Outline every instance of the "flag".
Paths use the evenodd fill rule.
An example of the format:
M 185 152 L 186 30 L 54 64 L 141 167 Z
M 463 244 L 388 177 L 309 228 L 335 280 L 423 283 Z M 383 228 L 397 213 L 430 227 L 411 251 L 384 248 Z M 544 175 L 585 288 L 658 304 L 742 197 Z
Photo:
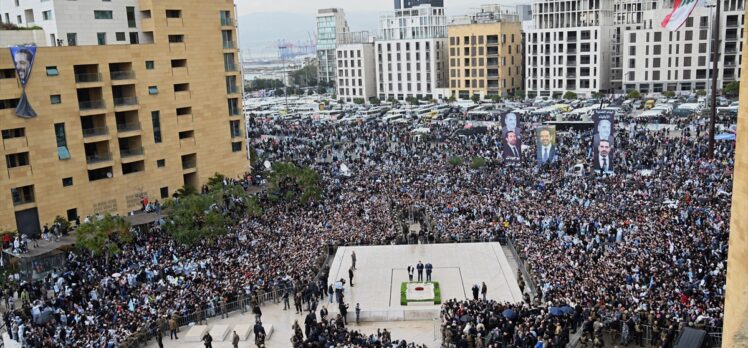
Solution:
M 686 21 L 691 14 L 693 10 L 698 4 L 700 0 L 675 0 L 674 3 L 672 12 L 667 15 L 661 23 L 662 27 L 667 29 L 671 31 L 675 31 L 679 29 Z

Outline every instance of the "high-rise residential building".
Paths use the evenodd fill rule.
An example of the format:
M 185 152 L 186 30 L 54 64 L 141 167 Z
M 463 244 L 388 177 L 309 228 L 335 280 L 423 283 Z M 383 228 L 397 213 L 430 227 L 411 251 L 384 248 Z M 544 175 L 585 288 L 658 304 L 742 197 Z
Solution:
M 16 69 L 9 53 L 0 54 L 0 229 L 18 229 L 21 233 L 38 234 L 40 225 L 50 224 L 57 215 L 71 220 L 79 216 L 108 213 L 124 214 L 140 208 L 143 197 L 153 201 L 168 198 L 184 184 L 198 189 L 216 172 L 232 177 L 242 176 L 249 170 L 244 123 L 242 117 L 242 93 L 236 41 L 235 3 L 231 0 L 140 0 L 135 7 L 140 29 L 144 35 L 152 38 L 150 43 L 105 46 L 91 45 L 36 48 L 30 76 L 25 64 Z M 18 117 L 15 111 L 22 93 L 19 76 L 29 76 L 24 93 L 38 116 L 30 118 Z M 80 38 L 99 28 L 93 25 L 86 32 L 79 31 Z M 29 60 L 29 52 L 13 58 Z
M 336 52 L 338 72 L 337 73 L 337 97 L 348 102 L 352 102 L 357 99 L 363 99 L 366 103 L 371 98 L 376 96 L 376 76 L 374 44 L 374 38 L 370 36 L 368 32 L 352 32 L 340 34 L 338 47 Z
M 0 22 L 9 23 L 22 27 L 39 27 L 44 31 L 45 39 L 35 43 L 39 46 L 107 45 L 147 43 L 153 42 L 153 37 L 142 30 L 141 25 L 143 14 L 137 11 L 139 0 L 105 1 L 35 0 L 0 0 Z M 177 12 L 169 14 L 171 19 L 176 18 Z
M 338 43 L 338 34 L 349 32 L 349 29 L 343 9 L 337 8 L 330 8 L 328 9 L 322 9 L 318 10 L 317 19 L 317 47 L 318 69 L 318 79 L 319 83 L 332 84 L 336 83 L 336 50 Z
M 377 93 L 381 100 L 393 99 L 404 100 L 408 98 L 437 99 L 448 97 L 446 70 L 447 52 L 447 21 L 443 7 L 435 7 L 429 4 L 421 4 L 412 8 L 396 9 L 394 13 L 385 15 L 380 18 L 381 28 L 379 38 L 375 45 L 376 59 Z
M 533 25 L 526 34 L 526 88 L 528 96 L 562 96 L 565 91 L 572 91 L 582 96 L 588 96 L 595 92 L 608 90 L 610 86 L 611 44 L 613 29 L 613 0 L 583 1 L 535 0 L 532 11 Z
M 518 5 L 516 6 L 518 17 L 519 15 L 519 20 L 522 22 L 532 20 L 532 5 Z
M 679 30 L 673 32 L 661 27 L 660 22 L 672 9 L 672 4 L 668 1 L 649 1 L 643 3 L 641 14 L 637 13 L 635 19 L 617 26 L 622 27 L 620 41 L 620 75 L 613 80 L 621 79 L 622 91 L 637 90 L 643 94 L 670 91 L 685 93 L 709 89 L 712 66 L 711 54 L 713 15 L 707 7 L 697 6 L 685 23 Z M 740 80 L 740 71 L 741 54 L 744 26 L 744 1 L 729 0 L 723 2 L 721 18 L 717 80 L 717 88 L 722 89 L 727 83 Z M 614 60 L 614 66 L 619 62 Z
M 444 7 L 444 0 L 394 0 L 394 9 L 407 9 L 415 7 L 422 5 L 430 5 L 433 7 Z
M 449 88 L 452 96 L 462 99 L 468 99 L 478 94 L 481 98 L 512 95 L 521 89 L 522 81 L 522 43 L 521 24 L 514 8 L 509 9 L 494 5 L 485 5 L 469 15 L 452 18 L 448 28 L 449 44 Z

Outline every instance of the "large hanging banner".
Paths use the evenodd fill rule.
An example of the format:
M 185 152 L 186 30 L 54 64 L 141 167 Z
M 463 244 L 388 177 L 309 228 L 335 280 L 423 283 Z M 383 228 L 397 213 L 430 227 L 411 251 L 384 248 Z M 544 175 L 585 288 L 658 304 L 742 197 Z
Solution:
M 556 162 L 557 158 L 556 126 L 543 126 L 536 129 L 536 158 L 539 165 Z
M 692 12 L 695 8 L 700 2 L 699 0 L 674 0 L 673 6 L 673 10 L 665 17 L 661 23 L 661 26 L 671 31 L 675 31 L 679 29 L 687 20 L 690 16 Z
M 502 156 L 505 160 L 514 161 L 519 161 L 521 158 L 521 152 L 522 136 L 521 132 L 519 114 L 509 112 L 503 115 L 501 119 L 502 129 Z
M 604 172 L 614 172 L 614 162 L 615 138 L 613 132 L 614 128 L 615 112 L 612 110 L 597 110 L 594 117 L 593 145 L 593 169 Z
M 36 113 L 28 102 L 25 90 L 31 74 L 35 57 L 37 47 L 35 46 L 25 45 L 27 46 L 14 46 L 9 48 L 16 72 L 16 74 L 22 86 L 22 94 L 16 109 L 16 115 L 23 118 L 32 118 L 37 116 Z

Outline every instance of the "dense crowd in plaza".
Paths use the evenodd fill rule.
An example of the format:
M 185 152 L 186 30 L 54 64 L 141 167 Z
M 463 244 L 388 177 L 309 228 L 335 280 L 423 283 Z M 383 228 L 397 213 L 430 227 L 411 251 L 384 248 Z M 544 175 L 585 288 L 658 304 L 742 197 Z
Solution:
M 636 342 L 642 326 L 652 327 L 660 335 L 657 341 L 667 347 L 680 325 L 719 327 L 722 323 L 734 143 L 718 143 L 714 160 L 706 160 L 706 142 L 692 131 L 689 135 L 624 127 L 617 131 L 616 175 L 571 175 L 566 171 L 575 164 L 589 161 L 590 132 L 557 132 L 558 160 L 553 164 L 536 166 L 534 141 L 527 135 L 523 159 L 510 165 L 502 160 L 497 129 L 456 136 L 461 125 L 431 124 L 429 135 L 416 135 L 408 126 L 373 122 L 344 124 L 310 122 L 253 122 L 249 128 L 259 157 L 271 163 L 289 161 L 321 172 L 324 195 L 319 202 L 308 204 L 262 200 L 265 212 L 260 218 L 244 217 L 226 236 L 194 246 L 182 246 L 156 227 L 122 246 L 122 253 L 109 260 L 70 252 L 67 266 L 34 283 L 11 283 L 2 285 L 7 306 L 16 308 L 2 318 L 11 335 L 29 347 L 116 347 L 132 335 L 169 326 L 170 320 L 201 311 L 213 315 L 228 311 L 227 304 L 239 301 L 255 306 L 264 293 L 282 288 L 298 294 L 305 303 L 324 297 L 329 281 L 315 278 L 327 245 L 397 243 L 405 238 L 398 219 L 404 209 L 417 208 L 430 220 L 427 240 L 439 242 L 488 241 L 510 238 L 527 263 L 538 294 L 533 301 L 510 304 L 478 300 L 449 300 L 443 305 L 443 342 L 460 347 L 533 347 L 539 340 L 551 347 L 562 347 L 575 329 L 582 328 L 591 346 L 601 339 L 602 327 L 619 330 L 622 340 Z M 390 335 L 366 335 L 350 330 L 336 320 L 319 320 L 311 333 L 295 331 L 292 341 L 296 347 L 326 347 L 338 344 L 366 347 L 392 346 Z M 484 157 L 488 163 L 480 169 L 470 169 L 469 158 Z M 550 307 L 573 307 L 573 315 L 552 315 Z M 341 162 L 351 169 L 352 176 L 341 175 Z M 467 164 L 454 165 L 449 158 L 461 156 Z M 14 292 L 20 295 L 20 303 L 8 303 Z M 530 123 L 523 124 L 526 134 L 533 134 Z

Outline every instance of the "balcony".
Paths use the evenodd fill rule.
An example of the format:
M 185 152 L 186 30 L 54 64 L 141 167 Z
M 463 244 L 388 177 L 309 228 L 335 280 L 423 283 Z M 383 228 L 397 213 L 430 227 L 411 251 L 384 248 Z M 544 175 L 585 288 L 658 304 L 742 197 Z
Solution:
M 117 132 L 122 136 L 131 136 L 131 134 L 122 134 L 124 133 L 139 132 L 141 131 L 141 127 L 140 122 L 131 122 L 133 123 L 117 124 Z
M 569 55 L 573 55 L 577 53 L 577 50 L 575 49 L 568 49 L 566 53 Z
M 75 74 L 75 80 L 77 84 L 98 83 L 102 81 L 102 78 L 101 73 L 77 73 L 79 74 Z
M 235 26 L 234 23 L 233 19 L 229 18 L 221 18 L 220 20 L 221 26 L 225 26 L 226 27 L 231 26 L 231 27 Z
M 735 78 L 734 73 L 728 73 L 730 74 L 725 74 L 723 78 L 724 81 L 735 81 Z
M 142 31 L 147 32 L 153 32 L 154 30 L 154 22 L 153 18 L 148 18 L 144 17 L 140 19 L 140 27 Z
M 92 111 L 105 110 L 106 108 L 106 104 L 104 100 L 90 100 L 92 101 L 87 101 L 79 102 L 79 108 L 81 112 L 82 113 Z
M 728 21 L 726 24 L 726 28 L 738 28 L 739 26 L 739 22 L 735 21 Z
M 28 149 L 28 142 L 27 137 L 23 136 L 25 137 L 20 137 L 4 139 L 2 141 L 4 148 L 5 152 L 8 153 L 22 152 L 21 150 Z
M 185 152 L 195 152 L 196 143 L 194 137 L 190 138 L 188 138 L 180 139 L 180 151 L 184 153 Z
M 223 41 L 223 48 L 229 50 L 236 49 L 236 45 L 235 42 L 231 41 Z
M 26 166 L 21 166 L 10 168 L 8 168 L 8 177 L 10 180 L 28 178 L 32 176 L 33 176 L 33 170 L 31 165 L 24 165 Z
M 735 65 L 737 64 L 733 61 L 725 61 L 724 63 L 724 67 L 728 68 L 733 67 L 737 66 Z
M 725 41 L 737 41 L 739 39 L 737 34 L 729 34 L 725 36 Z
M 225 72 L 234 72 L 238 71 L 237 68 L 236 64 L 232 63 L 225 63 Z
M 115 71 L 111 72 L 111 79 L 114 81 L 119 81 L 134 80 L 135 78 L 135 72 L 131 70 L 127 71 Z
M 109 132 L 108 127 L 105 126 L 101 127 L 83 128 L 82 133 L 85 143 L 96 142 L 108 139 Z
M 244 134 L 242 130 L 240 129 L 232 129 L 231 132 L 231 138 L 243 138 L 244 136 Z
M 86 157 L 86 161 L 88 165 L 95 165 L 104 163 L 112 161 L 112 157 L 111 153 L 100 153 L 102 154 L 97 154 L 87 155 Z
M 174 92 L 175 100 L 180 101 L 189 101 L 191 97 L 190 91 L 180 91 L 178 92 Z
M 138 107 L 138 101 L 137 97 L 124 97 L 122 98 L 115 98 L 114 101 L 114 106 L 116 111 L 124 111 L 128 110 L 137 109 Z
M 141 147 L 133 147 L 135 148 L 120 149 L 120 156 L 123 160 L 126 159 L 132 159 L 138 157 L 140 157 L 144 155 L 144 149 Z
M 227 94 L 235 94 L 239 93 L 239 89 L 237 85 L 228 85 L 227 88 Z
M 575 67 L 577 64 L 577 62 L 575 61 L 567 61 L 566 66 L 571 67 Z

